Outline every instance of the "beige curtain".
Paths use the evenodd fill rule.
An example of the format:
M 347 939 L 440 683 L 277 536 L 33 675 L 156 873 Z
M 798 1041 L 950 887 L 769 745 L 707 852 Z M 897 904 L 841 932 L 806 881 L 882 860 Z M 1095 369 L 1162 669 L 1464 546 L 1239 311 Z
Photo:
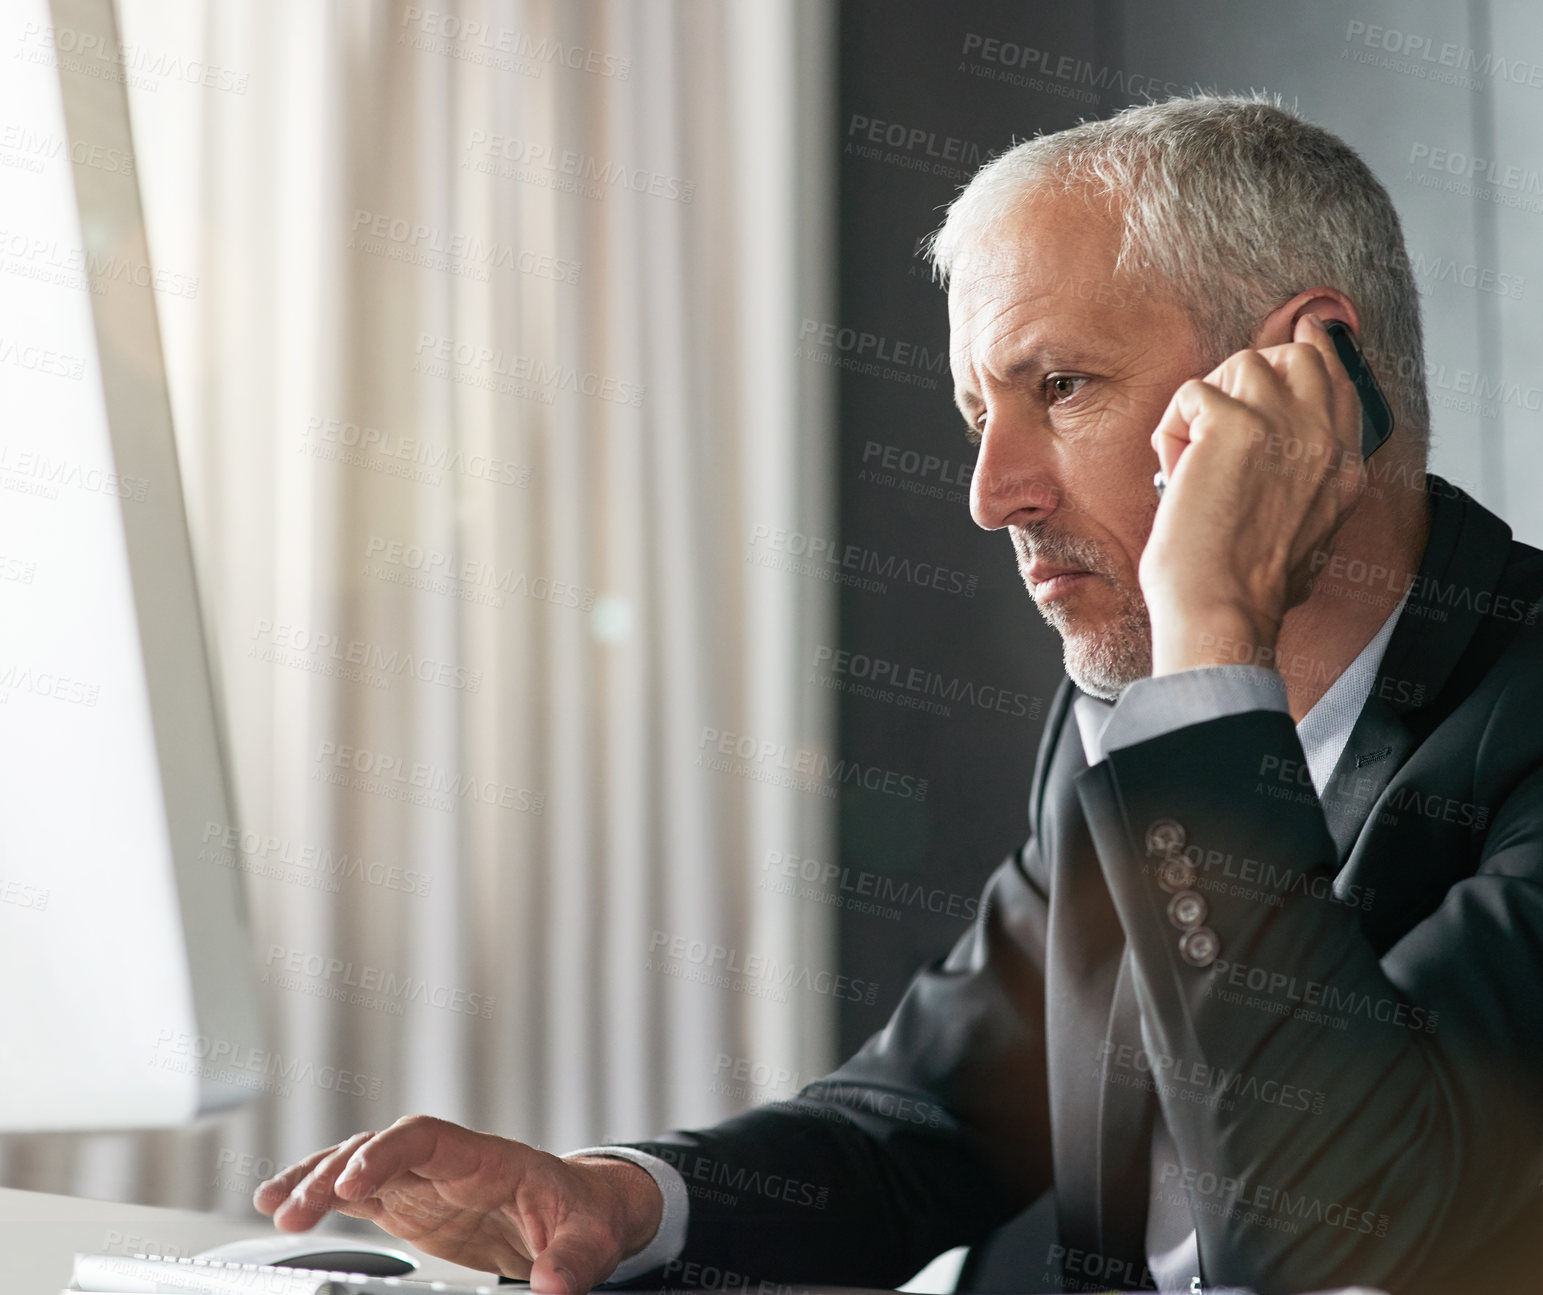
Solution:
M 832 535 L 830 372 L 796 358 L 800 321 L 829 319 L 830 6 L 813 0 L 540 0 L 503 4 L 288 0 L 120 0 L 125 42 L 169 58 L 130 86 L 153 256 L 182 288 L 160 300 L 192 525 L 223 683 L 241 823 L 210 828 L 210 863 L 246 873 L 277 1072 L 257 1104 L 186 1133 L 14 1138 L 0 1142 L 6 1184 L 239 1212 L 272 1164 L 410 1112 L 429 1112 L 559 1149 L 720 1118 L 835 1060 L 830 911 L 765 885 L 772 854 L 834 858 L 832 788 L 780 785 L 792 754 L 832 750 L 829 699 L 800 676 L 835 621 L 828 582 L 746 561 L 756 527 Z

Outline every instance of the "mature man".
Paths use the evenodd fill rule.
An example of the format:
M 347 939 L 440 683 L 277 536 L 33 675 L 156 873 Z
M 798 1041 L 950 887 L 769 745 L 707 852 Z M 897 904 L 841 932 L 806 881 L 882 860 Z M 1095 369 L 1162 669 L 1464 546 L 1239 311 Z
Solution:
M 561 1160 L 504 1139 L 418 1118 L 323 1150 L 261 1187 L 256 1202 L 286 1230 L 309 1227 L 331 1208 L 367 1218 L 431 1251 L 567 1292 L 692 1261 L 755 1278 L 892 1285 L 947 1247 L 975 1242 L 1052 1189 L 1069 1286 L 1239 1284 L 1274 1293 L 1362 1282 L 1405 1293 L 1505 1281 L 1538 1290 L 1543 1108 L 1543 660 L 1535 630 L 1543 557 L 1460 491 L 1424 473 L 1428 421 L 1418 300 L 1389 196 L 1343 143 L 1269 103 L 1201 97 L 1144 107 L 1020 145 L 984 169 L 952 207 L 932 251 L 948 287 L 956 399 L 980 448 L 971 509 L 980 526 L 1009 529 L 1033 599 L 1063 637 L 1069 681 L 1051 711 L 1033 780 L 1030 839 L 993 874 L 976 924 L 946 958 L 919 973 L 887 1027 L 835 1074 L 800 1095 L 709 1128 Z M 1358 398 L 1323 327 L 1347 323 L 1380 373 L 1398 423 L 1389 444 L 1362 463 Z

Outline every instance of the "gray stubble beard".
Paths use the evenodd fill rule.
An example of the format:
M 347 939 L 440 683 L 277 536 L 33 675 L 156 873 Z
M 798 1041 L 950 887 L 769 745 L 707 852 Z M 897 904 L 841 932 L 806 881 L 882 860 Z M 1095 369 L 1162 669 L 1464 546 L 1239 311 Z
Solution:
M 1120 604 L 1112 618 L 1096 630 L 1082 625 L 1058 603 L 1045 607 L 1035 601 L 1036 609 L 1062 639 L 1064 668 L 1074 684 L 1086 694 L 1114 702 L 1131 683 L 1151 675 L 1152 667 L 1150 616 L 1139 589 L 1128 589 L 1108 573 L 1101 545 L 1043 533 L 1034 536 L 1034 551 L 1063 564 L 1083 566 L 1114 588 Z M 1032 558 L 1025 535 L 1035 528 L 1013 528 L 1012 534 L 1021 576 L 1032 597 L 1032 586 L 1026 573 Z

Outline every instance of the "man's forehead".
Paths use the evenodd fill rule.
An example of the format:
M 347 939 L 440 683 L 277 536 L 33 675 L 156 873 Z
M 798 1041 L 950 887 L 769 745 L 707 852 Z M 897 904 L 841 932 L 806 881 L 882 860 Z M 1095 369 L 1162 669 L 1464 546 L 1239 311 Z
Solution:
M 950 279 L 948 306 L 950 329 L 957 332 L 991 328 L 1005 315 L 1040 311 L 1081 313 L 1116 300 L 1127 300 L 1132 290 L 1114 270 L 1118 248 L 1100 246 L 1095 240 L 1060 237 L 1032 228 L 994 233 L 957 260 Z
M 1130 296 L 1123 288 L 1117 293 L 1112 290 L 1113 278 L 1099 267 L 1078 263 L 1056 265 L 1030 264 L 983 265 L 951 282 L 949 294 L 949 322 L 953 347 L 972 341 L 986 343 L 1019 331 L 1039 320 L 1047 324 L 1075 321 L 1078 331 L 1104 332 L 1114 322 L 1103 318 L 1115 301 L 1128 302 Z
M 1072 256 L 1082 262 L 1108 261 L 1111 269 L 1117 256 L 1123 224 L 1115 212 L 1079 191 L 1030 193 L 991 213 L 980 213 L 968 235 L 960 241 L 955 257 L 955 270 L 970 273 L 1010 272 L 1045 258 Z

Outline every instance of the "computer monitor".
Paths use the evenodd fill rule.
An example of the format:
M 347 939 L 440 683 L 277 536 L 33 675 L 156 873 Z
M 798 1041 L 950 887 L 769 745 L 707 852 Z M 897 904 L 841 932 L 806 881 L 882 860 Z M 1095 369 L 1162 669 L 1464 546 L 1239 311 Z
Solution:
M 263 1082 L 255 965 L 238 873 L 200 858 L 209 824 L 233 824 L 228 774 L 185 514 L 156 314 L 157 282 L 147 249 L 112 0 L 9 0 L 0 19 L 7 57 L 0 83 L 0 986 L 0 1130 L 171 1127 L 250 1096 Z

